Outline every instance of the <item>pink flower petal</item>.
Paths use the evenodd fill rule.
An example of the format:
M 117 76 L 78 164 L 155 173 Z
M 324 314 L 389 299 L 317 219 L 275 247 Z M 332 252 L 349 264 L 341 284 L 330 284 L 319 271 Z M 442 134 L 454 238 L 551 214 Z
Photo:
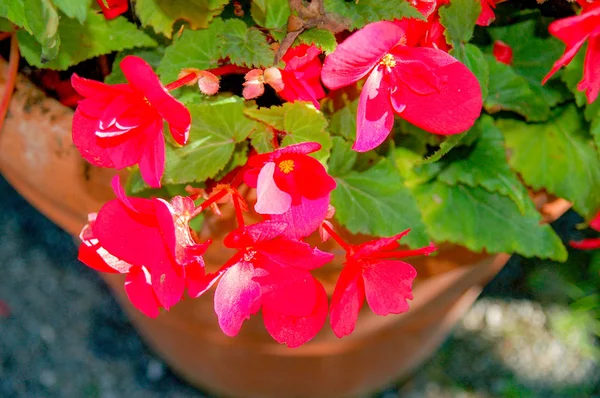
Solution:
M 214 306 L 220 327 L 225 334 L 232 337 L 238 334 L 244 321 L 260 309 L 260 285 L 252 279 L 254 274 L 254 267 L 249 263 L 243 262 L 239 262 L 228 269 L 221 278 L 215 292 L 214 301 Z
M 273 176 L 275 169 L 275 163 L 269 161 L 261 170 L 258 177 L 257 186 L 257 201 L 255 207 L 256 212 L 260 214 L 282 214 L 290 209 L 292 198 L 289 194 L 279 189 L 273 178 Z
M 588 250 L 599 249 L 600 247 L 600 238 L 592 238 L 588 239 L 585 239 L 581 241 L 570 241 L 569 244 L 572 247 L 576 249 L 584 250 Z
M 360 310 L 364 302 L 365 294 L 365 290 L 363 280 L 360 273 L 360 268 L 352 265 L 347 265 L 342 271 L 336 284 L 332 297 L 330 309 L 330 321 L 333 332 L 339 338 L 350 334 L 354 331 Z
M 283 231 L 283 235 L 291 239 L 299 239 L 308 236 L 319 228 L 326 215 L 330 200 L 330 195 L 316 200 L 312 200 L 302 197 L 299 204 L 290 206 L 289 210 L 283 214 L 270 216 L 271 220 L 287 224 L 288 228 Z
M 282 236 L 283 232 L 287 227 L 287 224 L 281 222 L 267 221 L 258 223 L 239 228 L 229 233 L 224 239 L 224 246 L 231 248 L 244 248 L 249 247 L 261 242 L 266 241 Z
M 263 310 L 268 309 L 280 313 L 296 316 L 308 316 L 313 312 L 316 301 L 316 286 L 313 278 L 309 272 L 293 270 L 289 268 L 285 269 L 270 266 L 266 271 L 264 275 L 253 279 L 261 285 L 261 301 Z
M 160 305 L 155 297 L 153 289 L 148 280 L 148 276 L 144 269 L 136 266 L 131 268 L 130 272 L 127 274 L 125 282 L 125 290 L 127 295 L 133 306 L 143 313 L 147 316 L 153 318 L 157 317 L 160 313 Z
M 404 31 L 392 22 L 383 21 L 369 24 L 349 37 L 345 41 L 338 45 L 334 52 L 326 57 L 322 71 L 322 80 L 329 89 L 337 89 L 351 84 L 363 78 L 374 67 L 380 62 L 381 58 L 402 40 L 405 36 Z
M 480 0 L 481 5 L 482 9 L 480 14 L 476 22 L 477 25 L 482 26 L 489 26 L 493 22 L 495 18 L 495 14 L 493 8 L 495 8 L 495 0 Z
M 321 144 L 314 142 L 303 142 L 297 144 L 289 145 L 282 148 L 278 149 L 273 153 L 278 156 L 285 154 L 308 154 L 313 153 L 318 151 L 322 148 Z
M 375 261 L 368 265 L 364 266 L 363 273 L 366 300 L 373 312 L 379 315 L 398 314 L 408 310 L 409 306 L 406 300 L 413 298 L 412 293 L 412 283 L 416 275 L 416 271 L 410 264 L 400 261 L 383 260 L 379 261 Z
M 147 133 L 143 132 L 149 137 L 154 137 L 153 139 L 149 139 L 146 144 L 146 151 L 140 156 L 139 165 L 140 170 L 143 180 L 151 187 L 156 188 L 160 188 L 161 184 L 160 181 L 164 172 L 165 164 L 165 141 L 162 132 L 162 123 L 150 125 L 147 129 L 151 131 Z
M 76 146 L 83 158 L 92 164 L 99 167 L 112 168 L 114 164 L 104 148 L 100 147 L 97 143 L 97 137 L 94 135 L 97 128 L 98 121 L 85 116 L 78 108 L 74 113 L 72 125 L 72 137 L 74 145 Z
M 260 253 L 274 263 L 284 268 L 296 268 L 306 270 L 311 270 L 319 268 L 332 260 L 334 256 L 333 254 L 324 252 L 316 248 L 311 248 L 309 244 L 299 241 L 288 239 L 276 239 L 278 240 L 267 241 L 256 246 Z
M 268 308 L 263 308 L 263 317 L 265 326 L 270 335 L 278 342 L 292 348 L 298 347 L 314 338 L 322 328 L 327 318 L 327 295 L 322 285 L 317 281 L 313 279 L 316 287 L 316 301 L 313 312 L 309 316 L 303 317 L 292 316 L 284 313 L 279 313 Z
M 135 89 L 142 93 L 152 105 L 169 124 L 171 133 L 176 142 L 183 146 L 186 143 L 189 136 L 189 131 L 191 124 L 191 116 L 188 110 L 184 105 L 169 94 L 167 90 L 163 87 L 150 65 L 141 58 L 129 55 L 122 60 L 120 65 L 126 78 Z
M 352 148 L 353 149 L 360 152 L 365 152 L 375 148 L 381 144 L 388 136 L 392 128 L 394 120 L 394 116 L 390 100 L 390 88 L 383 74 L 383 71 L 378 67 L 373 70 L 363 87 L 360 95 L 357 112 L 357 125 L 356 140 Z
M 421 128 L 432 133 L 445 135 L 461 133 L 469 129 L 481 113 L 482 101 L 481 90 L 477 79 L 467 67 L 443 51 L 429 48 L 412 48 L 404 47 L 396 51 L 401 52 L 403 59 L 421 62 L 430 68 L 430 72 L 435 74 L 440 83 L 440 89 L 430 94 L 422 94 L 405 84 L 399 84 L 396 90 L 391 93 L 392 104 L 401 117 Z M 409 74 L 401 76 L 405 82 L 412 78 Z
M 220 270 L 215 273 L 207 274 L 203 277 L 199 278 L 189 278 L 186 280 L 188 291 L 188 295 L 192 298 L 196 298 L 200 296 L 210 289 L 219 279 L 219 277 L 227 270 Z M 199 264 L 197 265 L 192 265 L 192 268 L 196 268 L 196 271 L 198 271 Z M 190 275 L 187 267 L 186 269 L 186 274 Z
M 596 100 L 600 91 L 600 25 L 596 34 L 591 36 L 588 42 L 588 46 L 584 63 L 584 71 L 583 78 L 577 87 L 579 91 L 584 91 L 590 104 Z M 600 17 L 598 21 L 600 24 Z

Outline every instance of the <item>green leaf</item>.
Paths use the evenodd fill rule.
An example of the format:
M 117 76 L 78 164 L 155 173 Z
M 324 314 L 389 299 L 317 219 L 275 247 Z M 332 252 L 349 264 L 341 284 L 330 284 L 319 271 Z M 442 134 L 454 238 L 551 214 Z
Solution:
M 55 59 L 45 64 L 41 62 L 40 55 L 43 49 L 33 36 L 22 30 L 18 32 L 19 45 L 23 55 L 29 63 L 36 67 L 63 70 L 84 60 L 100 55 L 137 47 L 151 47 L 157 44 L 154 40 L 139 30 L 134 24 L 130 23 L 122 16 L 109 21 L 89 9 L 86 21 L 83 26 L 76 20 L 67 18 L 63 16 L 59 27 L 59 35 L 63 38 L 60 51 Z
M 113 62 L 111 73 L 105 78 L 104 82 L 108 84 L 113 84 L 128 83 L 120 67 L 120 62 L 128 55 L 134 55 L 142 58 L 156 71 L 164 55 L 165 47 L 160 46 L 150 49 L 144 49 L 126 50 L 119 53 Z
M 471 70 L 479 82 L 482 93 L 482 99 L 485 100 L 488 94 L 488 88 L 490 76 L 489 67 L 487 62 L 483 54 L 479 48 L 471 44 L 467 44 L 453 48 L 450 52 L 451 54 Z
M 238 97 L 230 97 L 213 102 L 187 106 L 192 116 L 192 123 L 189 142 L 184 146 L 177 149 L 167 144 L 167 167 L 162 181 L 168 184 L 186 183 L 195 181 L 201 182 L 216 175 L 228 164 L 233 154 L 236 143 L 243 141 L 257 128 L 256 123 L 245 116 L 243 112 L 245 105 L 243 99 Z
M 438 242 L 445 241 L 462 245 L 473 251 L 477 251 L 518 253 L 528 257 L 534 256 L 562 261 L 566 260 L 567 252 L 560 239 L 548 225 L 540 225 L 541 217 L 531 201 L 527 201 L 526 212 L 523 216 L 515 203 L 508 197 L 489 192 L 482 187 L 470 187 L 459 184 L 452 187 L 437 180 L 417 187 L 413 190 L 423 214 L 423 219 L 431 236 Z
M 503 133 L 510 153 L 509 163 L 522 177 L 526 184 L 537 190 L 545 189 L 555 195 L 573 202 L 573 208 L 586 217 L 591 217 L 600 207 L 600 162 L 598 154 L 575 106 L 572 105 L 557 111 L 546 124 L 528 124 L 514 120 L 498 120 L 497 125 Z
M 258 25 L 270 29 L 280 28 L 285 26 L 290 15 L 290 8 L 287 0 L 252 0 L 250 9 L 252 17 Z
M 584 48 L 580 49 L 575 57 L 566 67 L 562 69 L 562 79 L 573 94 L 574 94 L 577 105 L 581 107 L 585 105 L 585 110 L 584 114 L 586 119 L 591 122 L 600 117 L 600 101 L 597 100 L 590 104 L 588 103 L 587 98 L 584 92 L 578 90 L 577 85 L 583 78 L 584 59 L 586 52 L 585 43 Z
M 304 31 L 299 37 L 300 42 L 309 45 L 314 45 L 321 49 L 325 54 L 331 53 L 336 49 L 337 43 L 335 36 L 331 31 L 323 29 L 310 29 Z
M 472 151 L 465 157 L 455 160 L 439 174 L 439 180 L 447 184 L 454 185 L 461 183 L 473 187 L 480 186 L 492 193 L 496 192 L 502 195 L 510 197 L 523 215 L 525 213 L 526 203 L 529 199 L 524 194 L 523 186 L 517 177 L 510 168 L 507 162 L 502 132 L 494 125 L 494 120 L 490 116 L 484 115 L 473 128 L 479 132 L 479 137 Z
M 491 56 L 486 57 L 488 63 L 490 76 L 492 76 L 489 81 L 489 92 L 484 104 L 485 109 L 490 113 L 494 113 L 503 110 L 512 111 L 524 116 L 527 121 L 543 121 L 548 119 L 550 110 L 548 106 L 542 98 L 531 90 L 526 79 L 518 74 L 509 66 L 498 62 Z
M 12 32 L 14 29 L 14 24 L 9 20 L 5 18 L 1 17 L 0 18 L 0 32 Z
M 273 143 L 273 138 L 275 133 L 271 127 L 260 123 L 260 127 L 253 132 L 250 137 L 252 146 L 259 154 L 271 152 L 275 150 Z
M 363 173 L 353 172 L 336 178 L 337 187 L 332 194 L 332 203 L 336 208 L 335 218 L 353 233 L 361 233 L 380 236 L 391 236 L 409 228 L 413 230 L 402 241 L 412 247 L 426 245 L 428 241 L 428 236 L 415 200 L 411 193 L 404 185 L 398 172 L 390 162 L 384 159 L 375 166 Z
M 136 0 L 135 5 L 135 10 L 143 26 L 151 26 L 155 32 L 171 38 L 174 24 L 176 21 L 182 19 L 186 21 L 193 30 L 207 28 L 214 17 L 219 15 L 229 0 L 187 0 L 183 1 L 163 0 Z
M 434 153 L 417 164 L 419 165 L 424 165 L 433 163 L 438 161 L 460 143 L 463 138 L 470 132 L 469 131 L 460 134 L 450 135 L 445 141 L 441 143 L 439 149 Z
M 91 8 L 92 0 L 52 0 L 58 9 L 70 18 L 74 18 L 78 20 L 82 25 L 87 18 L 87 11 Z
M 232 64 L 245 65 L 249 67 L 267 67 L 272 65 L 274 60 L 274 52 L 270 47 L 264 34 L 259 30 L 253 27 L 249 29 L 243 21 L 235 19 L 230 19 L 225 21 L 224 27 L 218 34 L 219 43 L 222 53 L 228 55 Z
M 357 99 L 347 104 L 332 115 L 330 129 L 332 133 L 339 135 L 349 140 L 355 141 L 356 131 L 356 122 L 358 101 L 358 97 Z
M 332 147 L 331 154 L 328 165 L 328 173 L 333 176 L 342 176 L 351 172 L 354 165 L 357 159 L 357 153 L 351 149 L 352 143 L 349 142 L 340 137 L 332 137 Z
M 550 70 L 553 64 L 563 54 L 564 46 L 558 39 L 551 36 L 543 40 L 535 35 L 537 21 L 530 19 L 525 21 L 505 26 L 489 28 L 488 31 L 494 40 L 499 40 L 509 45 L 513 52 L 513 60 L 511 65 L 514 71 L 525 78 L 534 94 L 539 96 L 551 107 L 568 99 L 568 94 L 560 82 L 553 79 L 542 86 L 541 81 Z
M 404 0 L 389 1 L 371 0 L 350 1 L 340 0 L 325 0 L 324 3 L 326 11 L 332 13 L 339 15 L 343 19 L 350 30 L 358 29 L 369 23 L 384 20 L 392 20 L 406 18 L 413 18 L 422 20 L 426 20 L 424 16 L 414 7 Z
M 223 29 L 224 25 L 223 21 L 216 18 L 208 29 L 194 31 L 192 30 L 185 30 L 181 36 L 175 39 L 174 43 L 166 48 L 164 56 L 158 69 L 158 73 L 163 81 L 168 82 L 176 80 L 182 68 L 195 68 L 203 70 L 217 67 L 221 54 L 220 50 L 218 46 L 217 33 Z
M 322 113 L 314 107 L 311 103 L 305 102 L 295 102 L 293 103 L 284 103 L 283 106 L 273 106 L 269 108 L 247 108 L 245 111 L 246 115 L 274 129 L 286 133 L 282 141 L 282 146 L 286 146 L 298 143 L 307 142 L 317 142 L 321 144 L 322 149 L 312 155 L 320 161 L 325 164 L 328 157 L 332 145 L 330 135 L 324 130 L 327 126 L 327 121 Z
M 304 142 L 318 142 L 322 147 L 319 151 L 310 155 L 317 159 L 322 163 L 326 164 L 331 149 L 332 143 L 331 137 L 325 130 L 328 124 L 323 114 L 313 107 L 312 103 L 304 102 L 284 103 L 285 114 L 284 115 L 284 130 L 286 133 L 282 141 L 282 146 L 286 146 Z
M 456 48 L 470 41 L 473 35 L 475 24 L 481 12 L 481 5 L 479 1 L 467 0 L 453 0 L 449 6 L 439 8 L 440 22 L 446 28 L 444 32 L 447 42 Z
M 50 61 L 56 58 L 61 44 L 59 26 L 59 15 L 50 0 L 15 0 L 18 1 L 23 1 L 28 25 L 30 29 L 26 30 L 32 34 L 39 46 L 39 50 L 36 55 L 38 64 Z M 19 31 L 19 44 L 22 51 L 20 38 L 22 34 Z M 29 36 L 25 31 L 25 35 Z
M 25 4 L 23 0 L 0 0 L 0 16 L 7 19 L 16 25 L 20 27 L 24 28 L 31 33 L 31 29 L 28 24 L 27 17 L 25 11 Z

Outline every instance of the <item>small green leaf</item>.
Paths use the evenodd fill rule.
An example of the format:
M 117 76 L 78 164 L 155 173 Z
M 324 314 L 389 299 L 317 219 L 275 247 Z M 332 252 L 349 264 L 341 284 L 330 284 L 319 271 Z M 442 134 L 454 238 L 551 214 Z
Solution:
M 156 71 L 164 55 L 165 47 L 160 46 L 150 49 L 144 49 L 126 50 L 119 53 L 113 62 L 111 73 L 105 78 L 104 82 L 108 84 L 113 84 L 128 83 L 120 67 L 120 62 L 128 55 L 134 55 L 142 58 Z
M 290 8 L 287 0 L 252 0 L 250 9 L 252 17 L 258 25 L 270 29 L 277 29 L 285 26 L 290 15 Z
M 514 120 L 498 120 L 497 125 L 503 133 L 510 153 L 509 163 L 522 177 L 525 182 L 535 190 L 545 189 L 555 195 L 573 202 L 573 208 L 586 217 L 591 217 L 600 207 L 600 158 L 575 106 L 572 105 L 557 111 L 546 124 L 528 124 Z
M 328 165 L 328 171 L 331 176 L 342 176 L 351 172 L 354 165 L 357 159 L 357 153 L 351 149 L 352 144 L 341 137 L 332 137 L 332 147 L 331 154 Z
M 416 197 L 429 233 L 438 242 L 445 241 L 462 245 L 473 251 L 477 251 L 518 253 L 528 257 L 534 256 L 562 261 L 566 260 L 567 252 L 560 239 L 548 225 L 540 225 L 541 217 L 530 200 L 527 201 L 526 212 L 524 216 L 511 199 L 496 193 L 491 193 L 480 187 L 470 187 L 459 184 L 452 187 L 436 180 L 427 184 L 416 187 L 413 191 Z
M 186 21 L 189 25 L 194 30 L 208 27 L 213 18 L 221 13 L 228 0 L 188 0 L 184 1 L 162 0 L 136 0 L 135 5 L 135 10 L 143 26 L 152 26 L 155 32 L 171 38 L 174 24 L 176 21 L 182 19 Z
M 235 148 L 235 144 L 245 140 L 257 127 L 255 122 L 244 116 L 244 99 L 237 97 L 230 97 L 213 102 L 187 106 L 192 116 L 192 123 L 189 142 L 184 146 L 177 149 L 167 144 L 167 167 L 164 174 L 163 181 L 168 184 L 186 183 L 195 181 L 201 182 L 216 175 L 229 163 Z
M 493 193 L 497 192 L 512 199 L 523 215 L 525 213 L 527 197 L 523 194 L 523 186 L 517 177 L 510 168 L 507 162 L 502 132 L 494 125 L 494 121 L 490 116 L 484 115 L 473 128 L 479 131 L 479 137 L 473 149 L 467 156 L 460 159 L 456 159 L 445 169 L 439 174 L 439 180 L 447 184 L 454 185 L 461 183 L 473 187 L 480 186 Z
M 331 31 L 323 29 L 309 29 L 300 34 L 299 38 L 300 42 L 309 45 L 314 45 L 321 49 L 325 54 L 331 53 L 336 49 L 337 43 L 335 36 Z
M 445 141 L 441 143 L 439 149 L 434 153 L 417 164 L 419 165 L 424 165 L 433 163 L 438 161 L 449 152 L 457 145 L 461 142 L 461 140 L 468 134 L 468 130 L 467 132 L 459 134 L 452 135 L 448 137 Z
M 91 4 L 92 0 L 53 0 L 53 1 L 57 8 L 70 18 L 74 18 L 78 20 L 82 25 L 87 18 L 87 11 L 91 8 Z
M 149 47 L 156 46 L 156 42 L 123 17 L 118 17 L 109 21 L 89 9 L 86 23 L 82 26 L 77 20 L 62 16 L 58 31 L 59 35 L 63 38 L 60 51 L 55 59 L 45 64 L 41 62 L 40 55 L 43 49 L 33 36 L 22 30 L 18 31 L 19 46 L 25 59 L 35 67 L 63 70 L 84 60 L 100 55 L 137 47 Z
M 201 70 L 213 68 L 217 67 L 221 54 L 217 42 L 217 33 L 223 28 L 224 24 L 221 19 L 216 18 L 208 29 L 198 30 L 185 30 L 181 36 L 175 39 L 174 43 L 166 48 L 164 56 L 157 71 L 163 81 L 168 82 L 176 80 L 182 68 L 196 68 Z
M 469 0 L 453 0 L 450 5 L 439 8 L 440 22 L 446 28 L 444 32 L 447 42 L 455 48 L 470 41 L 473 35 L 475 24 L 481 12 L 481 5 L 479 1 Z
M 369 23 L 384 20 L 392 20 L 406 18 L 412 18 L 425 20 L 424 16 L 406 0 L 387 1 L 373 0 L 347 1 L 343 0 L 325 0 L 324 3 L 326 11 L 340 16 L 345 22 L 350 30 L 358 29 Z
M 553 79 L 542 86 L 541 81 L 550 70 L 553 64 L 563 54 L 564 46 L 558 39 L 551 36 L 544 39 L 537 37 L 535 33 L 537 21 L 530 19 L 525 21 L 505 26 L 489 28 L 488 31 L 494 40 L 499 40 L 509 45 L 513 52 L 513 59 L 511 65 L 514 71 L 525 78 L 534 94 L 539 96 L 551 107 L 568 99 L 568 93 L 560 82 Z
M 336 208 L 335 218 L 353 233 L 361 233 L 382 236 L 391 236 L 411 227 L 411 233 L 404 238 L 403 242 L 413 247 L 426 245 L 428 241 L 428 236 L 415 200 L 411 193 L 404 185 L 398 172 L 388 160 L 381 160 L 376 166 L 362 173 L 354 172 L 336 178 L 337 187 L 332 194 L 332 203 Z
M 284 103 L 285 114 L 284 115 L 284 130 L 286 133 L 282 141 L 282 146 L 286 146 L 304 142 L 318 142 L 322 147 L 319 151 L 311 155 L 326 165 L 332 145 L 331 137 L 325 130 L 327 126 L 327 121 L 322 113 L 313 107 L 312 103 L 304 102 Z
M 484 104 L 485 109 L 490 113 L 494 113 L 503 110 L 512 111 L 524 116 L 527 121 L 543 121 L 548 119 L 550 110 L 548 106 L 542 98 L 531 90 L 526 79 L 518 74 L 509 66 L 498 62 L 491 56 L 486 57 L 488 63 L 490 76 L 494 76 L 489 81 L 489 92 Z
M 450 51 L 451 54 L 471 70 L 479 82 L 482 93 L 482 99 L 485 100 L 488 94 L 488 88 L 490 76 L 489 66 L 483 54 L 479 48 L 471 44 L 465 44 L 464 46 L 460 46 L 455 48 Z
M 273 143 L 274 132 L 271 127 L 263 124 L 258 124 L 261 126 L 255 130 L 250 137 L 252 146 L 259 154 L 271 152 L 275 150 Z
M 239 65 L 245 65 L 249 67 L 267 67 L 272 65 L 274 60 L 274 52 L 270 47 L 264 34 L 259 30 L 253 27 L 249 29 L 243 21 L 235 19 L 230 19 L 225 21 L 223 29 L 218 34 L 219 45 L 223 54 L 229 56 L 231 63 Z

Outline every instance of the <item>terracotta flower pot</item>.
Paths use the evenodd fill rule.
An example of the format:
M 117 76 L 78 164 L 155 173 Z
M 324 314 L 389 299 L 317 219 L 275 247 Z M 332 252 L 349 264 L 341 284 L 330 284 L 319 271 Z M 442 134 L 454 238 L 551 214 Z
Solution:
M 237 338 L 226 337 L 219 329 L 212 305 L 212 293 L 194 300 L 185 300 L 156 319 L 147 318 L 131 306 L 125 295 L 122 275 L 102 274 L 146 342 L 168 362 L 174 370 L 191 383 L 221 395 L 245 397 L 341 397 L 361 395 L 380 388 L 413 370 L 438 347 L 458 320 L 475 300 L 482 288 L 504 265 L 509 258 L 508 254 L 476 254 L 456 245 L 442 245 L 438 256 L 418 258 L 411 261 L 419 272 L 410 311 L 402 315 L 382 317 L 373 315 L 366 306 L 360 316 L 356 330 L 351 336 L 338 340 L 327 326 L 312 341 L 297 349 L 289 349 L 274 342 L 263 327 L 259 315 L 246 322 Z M 98 211 L 102 204 L 113 196 L 109 182 L 113 172 L 92 167 L 85 162 L 71 143 L 71 124 L 73 112 L 47 97 L 24 78 L 19 77 L 6 122 L 0 134 L 0 172 L 31 203 L 62 228 L 76 236 L 86 221 L 87 213 Z M 205 257 L 208 267 L 220 266 L 228 256 L 225 248 L 215 243 Z M 548 220 L 556 218 L 569 207 L 566 201 L 556 201 L 546 207 Z M 331 293 L 337 270 L 331 267 L 319 276 Z M 222 225 L 207 223 L 204 233 L 219 235 Z M 5 76 L 6 64 L 0 64 L 0 77 Z

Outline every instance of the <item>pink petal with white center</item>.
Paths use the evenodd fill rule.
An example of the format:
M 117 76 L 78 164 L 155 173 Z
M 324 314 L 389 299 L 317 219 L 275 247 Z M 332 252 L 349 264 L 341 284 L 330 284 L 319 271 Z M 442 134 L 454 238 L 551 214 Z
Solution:
M 409 264 L 401 261 L 383 260 L 379 261 L 375 260 L 370 264 L 364 266 L 363 273 L 366 300 L 373 312 L 379 315 L 398 314 L 408 310 L 409 306 L 406 300 L 413 298 L 412 293 L 412 283 L 417 274 L 415 269 Z
M 391 93 L 392 105 L 402 118 L 429 132 L 446 135 L 461 133 L 469 129 L 481 113 L 482 103 L 481 89 L 475 75 L 464 65 L 443 51 L 430 48 L 412 48 L 404 47 L 396 51 L 405 60 L 425 64 L 429 69 L 427 73 L 433 74 L 429 81 L 439 83 L 439 89 L 427 94 L 415 88 L 416 83 L 420 87 L 424 78 L 422 75 L 414 76 L 402 73 L 395 74 L 397 81 L 397 89 Z
M 597 98 L 600 91 L 600 26 L 597 34 L 591 36 L 589 40 L 585 59 L 584 63 L 583 78 L 577 87 L 579 91 L 584 91 L 588 100 L 588 103 L 593 103 Z
M 165 164 L 165 140 L 162 133 L 162 123 L 149 125 L 147 129 L 151 131 L 148 134 L 148 139 L 144 153 L 140 156 L 139 165 L 141 175 L 144 181 L 151 187 L 156 188 L 160 188 L 161 184 L 160 181 L 164 172 Z M 156 130 L 160 131 L 158 134 Z
M 191 116 L 189 110 L 180 102 L 170 95 L 161 83 L 149 64 L 148 64 L 141 58 L 129 55 L 124 58 L 120 64 L 122 70 L 129 83 L 145 96 L 151 104 L 158 112 L 169 124 L 171 133 L 176 142 L 183 146 L 186 143 L 189 136 L 189 131 L 191 124 Z
M 330 200 L 330 194 L 325 197 L 313 200 L 302 197 L 299 204 L 290 206 L 289 210 L 282 214 L 271 215 L 270 220 L 285 223 L 289 226 L 283 232 L 284 236 L 291 239 L 299 239 L 308 236 L 317 230 L 325 218 L 328 208 Z
M 313 278 L 316 287 L 314 311 L 306 317 L 297 317 L 284 313 L 280 313 L 268 308 L 263 308 L 263 318 L 265 327 L 271 336 L 278 342 L 286 345 L 290 348 L 298 347 L 314 338 L 322 328 L 325 323 L 327 316 L 327 295 L 322 285 Z
M 289 210 L 292 202 L 292 197 L 287 193 L 279 189 L 273 178 L 276 165 L 272 161 L 263 166 L 259 174 L 257 182 L 257 201 L 255 207 L 256 212 L 260 214 L 281 214 Z
M 353 34 L 336 47 L 334 52 L 327 56 L 324 62 L 321 76 L 324 84 L 331 89 L 337 89 L 352 84 L 365 76 L 374 67 L 379 63 L 382 57 L 386 54 L 406 36 L 404 30 L 392 22 L 383 21 L 369 24 Z
M 131 271 L 127 274 L 125 282 L 125 290 L 127 295 L 133 306 L 143 313 L 148 317 L 155 318 L 160 314 L 160 305 L 154 294 L 152 287 L 149 281 L 149 276 L 146 270 L 141 267 L 131 267 Z
M 365 83 L 362 89 L 359 100 L 357 112 L 357 125 L 356 140 L 352 148 L 356 151 L 361 152 L 365 152 L 375 148 L 381 144 L 388 136 L 392 128 L 394 121 L 394 115 L 392 107 L 390 103 L 390 87 L 383 73 L 383 68 L 377 67 L 372 72 Z
M 254 271 L 252 264 L 245 262 L 239 262 L 228 269 L 221 278 L 215 292 L 214 299 L 214 306 L 220 327 L 225 334 L 232 337 L 238 334 L 244 321 L 260 309 L 260 286 L 257 282 L 253 281 Z
M 354 331 L 360 310 L 364 302 L 365 297 L 363 280 L 360 273 L 360 267 L 353 265 L 347 265 L 342 271 L 337 282 L 332 296 L 330 308 L 330 324 L 335 335 L 339 338 L 350 334 Z
M 95 134 L 96 128 L 97 130 L 98 121 L 85 116 L 78 108 L 74 113 L 72 125 L 72 139 L 74 144 L 79 151 L 83 158 L 95 166 L 109 168 L 115 167 L 113 162 L 106 152 L 106 150 L 97 144 L 97 138 Z

